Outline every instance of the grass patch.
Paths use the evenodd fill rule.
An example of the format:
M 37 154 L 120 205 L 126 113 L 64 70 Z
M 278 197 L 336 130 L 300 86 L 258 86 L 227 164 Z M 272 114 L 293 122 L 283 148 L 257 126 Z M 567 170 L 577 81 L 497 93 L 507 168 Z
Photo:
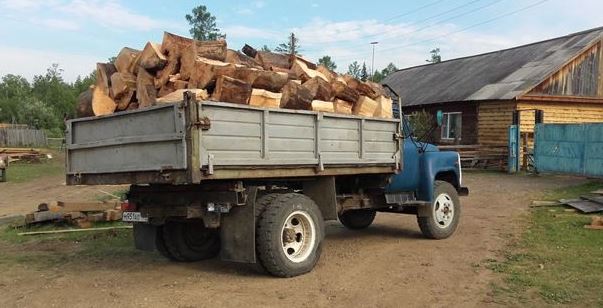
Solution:
M 57 155 L 57 153 L 52 151 L 44 151 L 52 154 L 53 158 L 51 159 L 45 159 L 38 163 L 17 162 L 11 163 L 7 170 L 7 181 L 10 182 L 21 183 L 33 180 L 34 179 L 46 176 L 54 176 L 64 174 L 64 159 L 62 154 Z
M 126 200 L 126 195 L 128 191 L 128 189 L 119 189 L 121 190 L 113 191 L 114 192 L 100 194 L 96 196 L 96 200 L 99 201 L 103 202 L 118 199 L 123 201 Z
M 143 257 L 149 255 L 135 249 L 133 243 L 132 229 L 118 229 L 112 230 L 71 233 L 24 236 L 19 236 L 18 232 L 41 231 L 64 229 L 70 229 L 70 226 L 42 225 L 26 228 L 7 228 L 0 230 L 0 267 L 10 267 L 14 265 L 24 265 L 38 269 L 42 269 L 46 267 L 58 267 L 63 265 L 94 264 L 104 261 L 110 261 L 117 258 Z M 125 225 L 120 222 L 95 223 L 94 227 L 107 227 Z
M 489 269 L 503 275 L 503 282 L 491 286 L 493 296 L 498 303 L 510 305 L 545 305 L 560 304 L 584 307 L 603 307 L 603 299 L 600 288 L 603 284 L 603 231 L 584 229 L 583 225 L 591 223 L 591 216 L 565 212 L 563 207 L 545 207 L 533 209 L 529 226 L 522 236 L 507 249 L 503 261 L 485 260 L 484 265 Z M 546 193 L 545 198 L 549 200 L 576 198 L 583 194 L 603 187 L 600 181 L 562 189 Z

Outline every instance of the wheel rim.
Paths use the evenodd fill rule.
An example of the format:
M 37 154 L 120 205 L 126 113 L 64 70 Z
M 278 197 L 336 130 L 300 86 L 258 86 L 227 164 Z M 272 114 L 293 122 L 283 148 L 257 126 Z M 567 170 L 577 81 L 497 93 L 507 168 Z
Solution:
M 202 222 L 198 223 L 186 223 L 183 232 L 184 241 L 189 248 L 196 251 L 203 251 L 207 249 L 212 245 L 215 240 L 215 235 L 212 231 L 205 228 Z
M 448 194 L 442 193 L 436 199 L 434 205 L 434 214 L 433 216 L 437 226 L 443 229 L 449 227 L 452 222 L 454 218 L 454 203 L 452 199 Z
M 281 246 L 286 257 L 292 262 L 297 263 L 305 261 L 311 253 L 314 247 L 316 240 L 316 231 L 314 222 L 307 212 L 295 211 L 289 215 L 282 226 L 281 235 Z

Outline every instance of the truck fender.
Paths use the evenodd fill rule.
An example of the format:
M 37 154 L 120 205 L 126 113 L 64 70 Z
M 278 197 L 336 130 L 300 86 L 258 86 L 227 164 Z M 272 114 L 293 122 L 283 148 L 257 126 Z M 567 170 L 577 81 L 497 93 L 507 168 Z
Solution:
M 421 162 L 420 181 L 418 189 L 418 199 L 424 201 L 431 203 L 433 203 L 433 198 L 434 184 L 436 180 L 443 180 L 449 182 L 458 189 L 458 176 L 457 171 L 455 168 L 456 158 L 450 162 L 441 159 L 441 157 L 431 157 L 430 153 L 426 153 L 424 158 Z M 434 152 L 438 154 L 442 152 Z

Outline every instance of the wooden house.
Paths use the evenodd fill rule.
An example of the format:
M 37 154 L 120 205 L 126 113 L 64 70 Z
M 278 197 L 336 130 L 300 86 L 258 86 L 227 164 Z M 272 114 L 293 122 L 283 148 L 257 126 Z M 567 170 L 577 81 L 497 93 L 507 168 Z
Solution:
M 408 114 L 422 109 L 434 114 L 438 110 L 444 111 L 444 124 L 436 133 L 435 140 L 438 144 L 491 145 L 505 146 L 508 142 L 508 127 L 512 124 L 514 111 L 520 111 L 521 132 L 527 135 L 534 133 L 534 110 L 544 110 L 544 123 L 562 123 L 603 122 L 603 65 L 602 50 L 603 27 L 590 30 L 513 48 L 426 65 L 399 70 L 386 78 L 383 83 L 389 85 L 401 95 L 403 113 Z

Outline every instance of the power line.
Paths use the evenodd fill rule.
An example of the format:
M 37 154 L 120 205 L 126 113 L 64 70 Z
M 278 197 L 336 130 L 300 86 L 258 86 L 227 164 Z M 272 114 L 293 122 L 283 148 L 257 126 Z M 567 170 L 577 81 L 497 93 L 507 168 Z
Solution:
M 385 20 L 384 22 L 389 22 L 391 21 L 399 18 L 408 16 L 420 11 L 426 8 L 433 6 L 442 2 L 446 1 L 448 0 L 439 0 L 427 4 L 416 9 L 399 15 L 394 16 Z
M 386 52 L 400 49 L 401 48 L 412 46 L 424 43 L 429 42 L 455 34 L 495 21 L 524 11 L 544 3 L 551 0 L 542 0 L 512 11 L 505 13 L 478 23 L 462 28 L 458 30 L 452 31 L 445 34 L 428 39 L 415 42 L 403 45 L 400 45 L 380 50 L 380 52 Z M 348 59 L 352 59 L 357 57 L 342 57 L 337 60 Z M 368 53 L 362 53 L 361 55 L 365 55 Z
M 423 31 L 424 30 L 458 18 L 471 14 L 484 9 L 494 5 L 504 0 L 495 0 L 495 1 L 479 7 L 473 9 L 453 16 L 443 19 L 435 23 L 430 24 L 414 30 L 413 31 L 400 34 L 385 38 L 381 38 L 380 40 L 391 39 L 406 36 Z M 359 46 L 363 46 L 366 44 L 358 44 L 351 47 Z
M 409 23 L 406 25 L 417 25 L 433 19 L 439 17 L 466 7 L 478 2 L 482 1 L 484 0 L 472 0 L 468 2 L 458 6 L 452 8 L 443 12 L 441 12 L 418 21 Z M 383 31 L 383 32 L 365 35 L 353 40 L 365 40 L 370 38 L 374 38 L 392 31 Z M 419 11 L 419 9 L 425 8 L 439 3 L 446 0 L 444 0 L 433 2 L 414 11 L 414 12 Z M 336 39 L 329 42 L 330 43 L 339 42 L 344 41 L 351 40 L 349 39 Z M 411 11 L 398 16 L 405 16 L 410 15 Z M 391 20 L 396 18 L 389 18 L 386 22 Z M 312 50 L 319 50 L 317 49 L 309 49 Z

